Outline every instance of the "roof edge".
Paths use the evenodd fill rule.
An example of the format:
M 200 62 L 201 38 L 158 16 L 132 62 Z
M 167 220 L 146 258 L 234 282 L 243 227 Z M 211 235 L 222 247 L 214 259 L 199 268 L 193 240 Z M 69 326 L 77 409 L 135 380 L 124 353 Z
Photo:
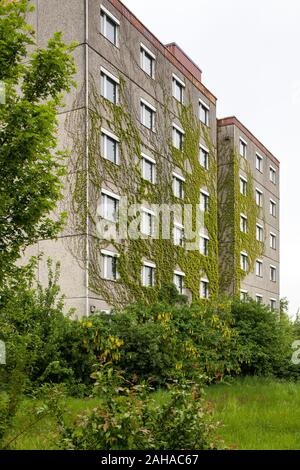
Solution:
M 230 125 L 234 125 L 240 129 L 253 143 L 255 143 L 258 148 L 263 152 L 275 163 L 279 166 L 280 166 L 280 162 L 265 146 L 257 137 L 255 137 L 253 133 L 245 126 L 234 116 L 228 116 L 230 117 L 220 118 L 222 119 L 217 119 L 217 123 L 218 127 L 224 127 Z
M 108 0 L 116 9 L 120 13 L 151 43 L 156 48 L 175 66 L 183 73 L 188 80 L 192 82 L 195 87 L 201 92 L 215 105 L 217 101 L 217 97 L 213 93 L 209 91 L 207 87 L 195 77 L 191 71 L 187 69 L 169 49 L 138 19 L 136 15 L 129 10 L 120 0 Z M 188 57 L 186 53 L 183 50 L 182 52 Z M 194 65 L 200 70 L 198 66 Z

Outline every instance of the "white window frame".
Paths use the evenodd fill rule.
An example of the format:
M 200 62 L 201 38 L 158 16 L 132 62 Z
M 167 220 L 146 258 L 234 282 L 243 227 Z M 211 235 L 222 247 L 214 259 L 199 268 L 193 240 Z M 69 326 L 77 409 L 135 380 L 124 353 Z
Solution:
M 248 253 L 244 252 L 240 252 L 240 265 L 241 269 L 245 272 L 248 272 L 249 268 L 249 260 Z M 247 261 L 246 265 L 247 265 L 246 269 L 245 270 L 243 264 L 244 260 L 245 258 Z
M 150 103 L 143 98 L 140 99 L 141 115 L 141 121 L 142 125 L 146 127 L 147 129 L 153 131 L 151 132 L 155 132 L 156 120 L 156 108 Z M 150 128 L 146 126 L 145 121 L 145 108 L 149 108 L 152 113 L 152 127 Z
M 239 153 L 241 157 L 247 159 L 247 152 L 248 142 L 241 137 L 239 137 L 239 142 L 240 144 L 239 149 Z M 244 156 L 241 152 L 241 143 L 243 146 L 243 150 L 245 150 L 245 154 Z
M 277 170 L 271 165 L 270 164 L 269 171 L 269 178 L 271 182 L 275 185 L 277 184 Z M 274 174 L 274 178 L 273 180 L 273 176 Z
M 186 181 L 184 177 L 175 172 L 172 173 L 173 181 L 173 195 L 177 198 L 182 200 L 183 198 L 184 200 L 185 193 L 184 188 L 185 190 L 184 185 L 185 181 Z M 182 197 L 179 196 L 175 194 L 175 186 L 176 180 L 179 180 L 182 184 Z
M 154 79 L 155 79 L 155 69 L 156 57 L 150 49 L 142 43 L 140 43 L 140 61 L 141 69 L 150 77 Z M 148 73 L 146 70 L 144 62 L 145 58 L 145 54 L 146 54 L 151 58 L 152 74 L 148 74 Z
M 119 102 L 119 84 L 120 82 L 118 78 L 113 75 L 113 74 L 103 67 L 101 65 L 100 69 L 101 77 L 101 92 L 102 96 L 106 99 L 108 99 L 106 95 L 106 90 L 107 82 L 106 84 L 107 77 L 114 81 L 116 85 L 116 102 L 113 104 L 118 104 Z M 103 74 L 103 78 L 102 76 Z
M 240 213 L 240 231 L 243 233 L 248 233 L 248 218 L 244 213 Z M 242 226 L 242 221 L 243 219 L 243 224 L 245 220 L 246 222 L 246 230 L 242 230 L 243 227 L 244 229 L 244 224 Z
M 209 105 L 199 98 L 199 118 L 200 122 L 209 127 L 210 121 L 210 109 Z M 206 118 L 205 121 L 202 121 L 201 118 L 201 108 L 204 108 L 205 110 L 205 114 Z
M 206 234 L 200 233 L 200 245 L 199 250 L 201 255 L 202 254 L 204 256 L 208 256 L 209 254 L 209 244 L 210 238 Z M 203 252 L 201 243 L 201 239 L 203 239 L 207 241 L 208 243 L 207 249 L 207 253 Z
M 273 298 L 268 299 L 270 300 L 270 307 L 272 310 L 276 310 L 277 306 L 277 299 Z M 273 301 L 275 304 L 275 305 L 273 308 L 272 303 Z
M 256 302 L 258 303 L 261 303 L 262 305 L 263 301 L 263 295 L 257 293 L 255 294 L 256 298 Z
M 173 145 L 177 150 L 182 151 L 183 149 L 183 145 L 185 133 L 185 131 L 180 127 L 174 123 L 172 123 L 172 141 Z M 182 137 L 182 148 L 180 148 L 175 145 L 176 141 L 175 137 L 176 133 L 176 131 L 180 133 Z
M 277 205 L 276 201 L 275 201 L 272 199 L 270 199 L 270 215 L 274 217 L 275 219 L 277 216 Z M 273 215 L 273 206 L 275 208 L 275 212 Z
M 241 289 L 240 292 L 240 299 L 241 301 L 245 301 L 246 300 L 248 295 L 248 291 L 246 290 Z
M 155 159 L 154 159 L 148 155 L 143 153 L 141 153 L 142 161 L 142 175 L 143 179 L 152 183 L 153 184 L 157 183 L 156 182 L 156 163 Z M 144 163 L 146 161 L 152 164 L 153 166 L 153 172 L 152 179 L 154 180 L 150 181 L 149 179 L 145 178 L 145 174 Z
M 173 239 L 173 240 L 175 246 L 179 246 L 184 247 L 184 225 L 180 224 L 181 223 L 174 222 Z M 175 235 L 176 235 L 176 230 L 180 230 L 182 235 L 183 235 L 183 244 L 177 243 L 179 241 Z
M 210 285 L 208 278 L 206 277 L 202 277 L 200 280 L 200 298 L 204 299 L 208 299 L 210 296 L 209 287 L 209 283 Z M 202 283 L 205 283 L 206 285 L 206 287 L 208 291 L 208 295 L 206 296 L 202 296 Z
M 103 261 L 106 260 L 107 260 L 108 256 L 110 258 L 119 258 L 120 256 L 118 253 L 103 249 L 101 251 L 101 257 L 105 257 Z M 117 269 L 116 270 L 116 278 L 114 279 L 108 278 L 107 273 L 107 263 L 104 262 L 103 265 L 103 273 L 101 273 L 104 280 L 105 279 L 114 282 L 118 280 L 120 277 L 120 276 Z
M 182 295 L 184 291 L 184 283 L 185 273 L 181 271 L 177 270 L 175 270 L 173 274 L 173 282 L 177 289 L 180 294 Z M 179 290 L 175 282 L 175 278 L 176 276 L 180 277 L 182 280 L 182 287 L 181 291 L 180 288 Z
M 142 234 L 147 236 L 152 237 L 155 231 L 155 219 L 156 215 L 154 211 L 145 207 L 142 207 L 141 210 L 141 214 L 142 218 L 141 223 L 141 232 Z M 151 217 L 151 233 L 147 233 L 145 229 L 145 223 L 144 214 L 150 215 Z
M 105 17 L 109 17 L 111 21 L 113 21 L 115 23 L 116 29 L 116 40 L 115 42 L 111 42 L 109 38 L 107 37 L 106 32 L 106 21 L 103 22 L 103 31 L 101 27 L 101 32 L 103 35 L 109 42 L 117 47 L 119 47 L 119 33 L 120 21 L 105 7 L 102 3 L 100 6 L 100 14 L 104 13 L 104 19 L 105 21 Z
M 117 142 L 116 151 L 116 162 L 112 162 L 112 163 L 119 164 L 119 145 L 120 141 L 118 137 L 116 135 L 104 128 L 101 128 L 101 140 L 103 134 L 108 137 Z M 110 161 L 107 156 L 107 146 L 106 139 L 105 139 L 102 147 L 102 143 L 101 141 L 101 146 L 103 149 L 103 158 L 104 158 Z
M 258 207 L 263 207 L 263 191 L 258 188 L 255 188 L 256 194 L 255 192 L 255 197 L 256 203 Z M 257 204 L 257 194 L 260 194 L 260 204 Z
M 275 233 L 271 232 L 270 233 L 270 248 L 274 250 L 277 250 L 277 235 Z M 276 246 L 273 246 L 273 241 L 272 243 L 273 239 L 275 241 L 274 245 Z
M 118 203 L 117 205 L 119 209 L 119 202 L 121 198 L 121 197 L 114 193 L 110 191 L 105 189 L 101 189 L 101 204 L 102 202 L 102 197 L 103 195 L 107 197 L 109 197 L 118 201 Z M 107 218 L 107 207 L 106 198 L 104 198 L 104 202 L 102 206 L 102 211 L 101 215 L 104 219 L 109 221 L 113 223 L 117 222 L 113 220 Z
M 263 242 L 264 234 L 264 230 L 263 226 L 257 223 L 256 224 L 256 240 L 262 242 Z M 262 235 L 261 236 L 262 239 L 259 238 L 261 237 L 257 237 L 258 233 Z
M 175 99 L 182 104 L 184 103 L 184 93 L 186 85 L 185 84 L 177 75 L 173 73 L 172 76 L 172 94 Z M 178 99 L 175 92 L 176 88 L 175 89 L 176 84 L 180 86 L 181 88 L 181 100 L 178 100 Z
M 200 148 L 199 150 L 200 156 L 199 161 L 200 159 L 200 164 L 205 170 L 209 170 L 209 149 L 205 146 L 202 144 L 200 144 Z M 201 150 L 205 152 L 206 153 L 206 157 L 207 165 L 202 165 L 201 160 Z
M 205 190 L 201 189 L 200 191 L 200 210 L 202 210 L 204 212 L 208 212 L 209 208 L 210 194 Z M 208 198 L 208 209 L 202 209 L 201 204 L 202 206 L 202 201 L 201 203 L 202 198 L 201 196 L 204 196 Z
M 263 260 L 259 259 L 257 259 L 255 263 L 255 275 L 260 278 L 263 278 Z M 257 266 L 260 266 L 259 270 L 258 268 L 257 270 Z
M 260 155 L 257 151 L 256 153 L 256 170 L 260 172 L 261 173 L 263 173 L 263 163 L 264 159 L 262 155 Z M 259 165 L 258 163 L 259 161 Z
M 270 265 L 270 281 L 273 282 L 277 282 L 277 267 L 273 265 Z M 275 278 L 273 280 L 272 277 L 272 272 L 276 273 L 275 274 Z
M 155 285 L 156 271 L 155 273 L 156 267 L 155 263 L 150 262 L 146 261 L 144 262 L 143 263 L 141 276 L 142 280 L 142 285 L 145 287 L 154 287 Z M 145 269 L 146 267 L 151 268 L 154 270 L 154 280 L 153 285 L 150 286 L 146 284 L 145 279 Z
M 243 194 L 241 195 L 246 196 L 247 194 L 247 188 L 248 182 L 247 178 L 241 175 L 240 176 L 240 194 Z M 245 192 L 243 191 L 242 190 L 243 187 L 243 190 L 245 186 Z M 244 183 L 242 187 L 242 182 Z

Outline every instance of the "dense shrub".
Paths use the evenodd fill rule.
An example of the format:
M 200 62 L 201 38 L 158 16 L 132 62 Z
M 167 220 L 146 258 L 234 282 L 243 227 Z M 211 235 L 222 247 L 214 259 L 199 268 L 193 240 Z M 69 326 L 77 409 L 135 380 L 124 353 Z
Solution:
M 232 304 L 233 329 L 238 333 L 238 338 L 239 348 L 242 353 L 241 360 L 241 373 L 245 375 L 249 374 L 254 375 L 275 375 L 283 377 L 293 377 L 298 374 L 297 368 L 291 364 L 291 357 L 292 351 L 291 347 L 293 340 L 293 328 L 292 324 L 284 312 L 273 311 L 267 306 L 248 299 L 247 303 L 235 300 Z

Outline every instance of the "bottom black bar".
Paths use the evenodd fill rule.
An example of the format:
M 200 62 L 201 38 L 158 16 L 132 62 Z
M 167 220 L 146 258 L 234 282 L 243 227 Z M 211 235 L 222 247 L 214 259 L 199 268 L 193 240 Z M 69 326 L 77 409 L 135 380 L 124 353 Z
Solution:
M 0 454 L 0 464 L 11 463 L 22 463 L 22 465 L 27 463 L 40 465 L 45 463 L 48 464 L 67 463 L 83 465 L 92 463 L 97 466 L 108 467 L 119 466 L 125 469 L 134 469 L 138 468 L 142 465 L 155 466 L 174 466 L 178 467 L 187 466 L 193 468 L 211 468 L 211 464 L 228 464 L 233 468 L 241 468 L 242 463 L 251 464 L 261 464 L 265 462 L 269 464 L 287 465 L 288 462 L 292 462 L 297 459 L 299 461 L 298 451 L 2 451 Z

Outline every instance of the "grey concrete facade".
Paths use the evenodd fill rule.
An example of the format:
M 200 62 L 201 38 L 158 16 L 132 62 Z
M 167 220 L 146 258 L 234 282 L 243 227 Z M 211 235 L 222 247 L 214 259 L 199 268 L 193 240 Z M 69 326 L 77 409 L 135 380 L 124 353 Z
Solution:
M 161 121 L 165 96 L 170 96 L 169 110 L 174 118 L 168 124 L 172 129 L 172 122 L 179 125 L 177 106 L 172 97 L 172 78 L 174 73 L 185 85 L 185 95 L 189 97 L 196 115 L 199 111 L 199 99 L 209 107 L 209 125 L 208 130 L 212 144 L 217 149 L 217 140 L 225 131 L 230 137 L 230 146 L 233 148 L 239 145 L 240 135 L 248 143 L 248 155 L 256 185 L 264 191 L 264 234 L 265 238 L 271 232 L 276 235 L 277 245 L 276 250 L 271 249 L 267 240 L 265 254 L 263 258 L 263 277 L 258 279 L 255 273 L 248 274 L 240 287 L 251 296 L 262 295 L 264 303 L 269 303 L 272 298 L 279 302 L 279 168 L 278 163 L 267 150 L 262 152 L 262 146 L 258 147 L 256 139 L 243 131 L 243 127 L 235 123 L 222 126 L 218 125 L 216 114 L 216 97 L 203 85 L 200 70 L 176 45 L 164 45 L 118 0 L 32 0 L 35 10 L 30 19 L 37 32 L 37 45 L 43 47 L 55 31 L 62 31 L 66 42 L 76 41 L 78 45 L 74 54 L 77 67 L 77 88 L 66 97 L 64 106 L 59 115 L 59 145 L 63 148 L 73 149 L 70 135 L 66 130 L 67 122 L 72 120 L 72 116 L 82 112 L 82 128 L 73 131 L 80 134 L 85 149 L 86 165 L 81 171 L 88 172 L 89 154 L 87 134 L 89 124 L 88 111 L 91 105 L 91 95 L 93 85 L 101 95 L 100 82 L 101 66 L 115 77 L 123 77 L 128 84 L 132 108 L 142 139 L 142 146 L 148 154 L 155 150 L 158 139 L 162 138 L 159 128 L 154 138 L 140 122 L 140 100 L 144 99 L 157 110 L 157 122 Z M 29 251 L 37 254 L 44 253 L 55 261 L 61 261 L 61 288 L 66 297 L 66 308 L 75 307 L 78 316 L 90 314 L 94 309 L 109 310 L 111 306 L 104 300 L 89 289 L 89 255 L 91 243 L 90 228 L 88 223 L 75 233 L 70 223 L 56 241 L 41 241 Z M 112 44 L 103 34 L 101 27 L 101 8 L 118 21 L 118 38 L 117 45 Z M 142 43 L 155 57 L 155 77 L 151 78 L 142 69 L 140 63 L 140 49 Z M 220 259 L 226 251 L 226 263 L 232 266 L 232 275 L 228 277 L 228 282 L 234 284 L 233 254 L 226 250 L 226 237 L 231 237 L 228 232 L 220 237 Z M 255 165 L 255 156 L 257 151 L 262 155 L 264 168 L 262 173 L 257 172 Z M 268 213 L 268 203 L 271 197 L 277 204 L 276 219 Z M 268 180 L 268 170 L 271 163 L 277 174 L 276 186 Z M 41 260 L 39 270 L 39 278 L 43 283 L 46 279 L 46 267 L 45 260 Z M 117 193 L 118 189 L 112 181 L 108 180 L 104 184 L 105 189 Z M 268 270 L 271 265 L 276 267 L 276 282 L 271 281 Z M 81 255 L 79 261 L 72 253 L 71 247 L 75 245 L 80 247 Z M 180 172 L 180 169 L 174 168 L 171 161 L 167 161 L 171 171 Z M 69 167 L 69 176 L 72 180 L 72 173 L 80 170 Z M 68 178 L 66 184 L 66 200 L 68 200 Z M 166 154 L 160 153 L 159 158 L 168 159 Z M 228 293 L 234 290 L 233 286 L 228 285 Z M 87 192 L 87 206 L 90 188 L 88 183 Z M 218 157 L 220 163 L 223 157 L 221 153 Z M 63 202 L 61 208 L 65 208 Z M 105 119 L 109 120 L 108 114 Z
M 218 120 L 218 155 L 219 181 L 222 181 L 222 174 L 227 173 L 228 181 L 231 181 L 231 186 L 225 190 L 219 189 L 219 199 L 220 225 L 222 224 L 223 196 L 228 189 L 234 192 L 234 185 L 240 185 L 240 178 L 247 182 L 247 173 L 250 168 L 250 173 L 253 179 L 253 197 L 256 197 L 256 190 L 261 193 L 261 209 L 256 221 L 259 228 L 264 246 L 262 256 L 257 257 L 257 262 L 261 265 L 257 270 L 255 261 L 254 269 L 246 275 L 238 287 L 242 297 L 244 293 L 274 308 L 279 308 L 280 282 L 280 240 L 279 236 L 280 184 L 279 162 L 249 130 L 235 117 Z M 219 252 L 220 256 L 220 271 L 225 269 L 229 259 L 239 255 L 235 250 L 235 240 L 232 240 L 233 232 L 227 229 L 227 233 L 220 234 Z M 234 263 L 232 263 L 229 273 L 230 293 L 238 293 L 234 281 L 235 276 Z M 234 174 L 233 164 L 230 157 L 235 151 L 239 158 L 239 169 L 238 174 Z M 241 156 L 240 147 L 241 140 L 246 146 L 246 157 Z M 271 214 L 270 206 L 271 202 L 275 202 L 275 212 Z M 247 216 L 248 215 L 234 212 L 233 217 Z M 271 268 L 273 272 L 271 277 Z

